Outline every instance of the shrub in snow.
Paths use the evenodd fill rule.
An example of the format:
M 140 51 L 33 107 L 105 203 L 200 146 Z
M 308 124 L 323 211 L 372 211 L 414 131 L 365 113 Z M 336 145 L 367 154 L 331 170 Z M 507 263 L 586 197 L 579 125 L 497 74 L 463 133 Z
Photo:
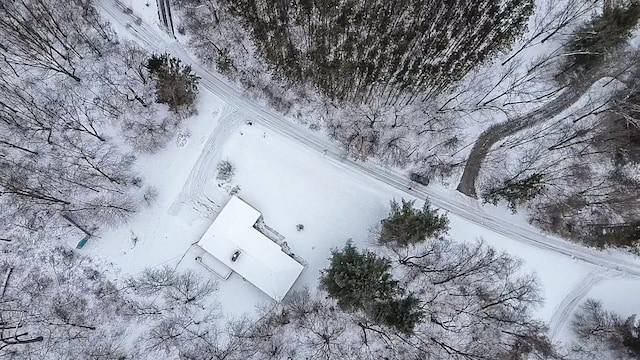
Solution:
M 227 182 L 231 180 L 234 174 L 234 167 L 232 163 L 227 160 L 223 160 L 218 163 L 217 168 L 217 174 L 216 179 Z
M 147 187 L 145 191 L 143 196 L 145 203 L 149 206 L 155 202 L 157 198 L 158 194 L 158 192 L 157 188 L 153 187 Z
M 227 190 L 228 194 L 233 196 L 239 193 L 241 189 L 239 185 L 236 185 L 232 187 L 228 187 Z

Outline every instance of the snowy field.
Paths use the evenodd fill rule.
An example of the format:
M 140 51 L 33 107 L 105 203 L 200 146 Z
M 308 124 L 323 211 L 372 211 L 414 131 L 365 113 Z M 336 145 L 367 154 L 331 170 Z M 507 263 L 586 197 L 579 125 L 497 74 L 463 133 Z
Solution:
M 205 276 L 216 278 L 193 261 L 199 250 L 193 246 L 206 230 L 229 197 L 226 191 L 217 184 L 215 167 L 220 160 L 230 160 L 236 167 L 233 183 L 240 187 L 239 196 L 261 212 L 267 224 L 282 234 L 295 254 L 305 259 L 307 266 L 293 288 L 317 286 L 318 271 L 326 266 L 331 248 L 341 247 L 350 238 L 361 248 L 368 245 L 371 230 L 387 213 L 390 199 L 413 198 L 389 185 L 361 173 L 314 148 L 306 146 L 257 123 L 251 126 L 246 123 L 253 110 L 238 109 L 203 89 L 200 98 L 199 115 L 186 121 L 180 136 L 159 154 L 139 159 L 138 166 L 146 181 L 158 189 L 159 199 L 151 208 L 141 211 L 131 223 L 90 241 L 83 251 L 96 255 L 112 265 L 109 271 L 117 278 L 138 274 L 145 268 L 167 265 L 196 269 Z M 604 306 L 625 316 L 640 308 L 634 301 L 640 292 L 640 281 L 554 252 L 522 244 L 450 213 L 451 237 L 462 242 L 481 237 L 489 244 L 523 259 L 525 270 L 535 272 L 540 279 L 545 302 L 536 315 L 550 324 L 553 340 L 569 339 L 566 330 L 573 312 L 586 297 L 603 299 Z M 271 303 L 270 298 L 236 275 L 232 275 L 228 280 L 219 282 L 218 300 L 224 312 L 230 316 L 253 312 L 256 305 Z M 143 0 L 124 0 L 146 23 L 157 25 L 154 0 L 148 8 Z M 488 206 L 483 210 L 507 218 L 516 226 L 530 228 L 522 216 L 507 215 L 507 210 Z M 462 196 L 450 187 L 436 186 L 429 187 L 441 195 L 455 200 Z M 304 231 L 296 231 L 296 224 L 304 224 Z M 127 31 L 124 26 L 116 26 L 121 34 Z M 159 48 L 176 45 L 156 43 Z

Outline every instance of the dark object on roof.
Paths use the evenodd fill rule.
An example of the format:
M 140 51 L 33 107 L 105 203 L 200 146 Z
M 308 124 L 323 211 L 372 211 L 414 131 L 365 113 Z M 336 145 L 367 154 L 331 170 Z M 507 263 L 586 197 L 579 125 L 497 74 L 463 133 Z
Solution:
M 415 173 L 410 173 L 409 178 L 411 179 L 410 180 L 425 186 L 429 185 L 430 181 L 430 179 L 426 176 Z

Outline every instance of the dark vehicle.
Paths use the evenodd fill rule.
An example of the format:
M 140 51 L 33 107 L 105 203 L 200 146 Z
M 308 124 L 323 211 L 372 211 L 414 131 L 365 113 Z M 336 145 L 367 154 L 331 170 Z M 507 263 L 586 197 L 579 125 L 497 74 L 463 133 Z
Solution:
M 233 262 L 237 261 L 237 260 L 241 253 L 240 250 L 238 250 L 234 252 L 231 258 L 232 263 Z
M 425 186 L 429 185 L 430 181 L 430 179 L 426 176 L 415 173 L 410 173 L 409 178 L 411 179 L 410 180 Z

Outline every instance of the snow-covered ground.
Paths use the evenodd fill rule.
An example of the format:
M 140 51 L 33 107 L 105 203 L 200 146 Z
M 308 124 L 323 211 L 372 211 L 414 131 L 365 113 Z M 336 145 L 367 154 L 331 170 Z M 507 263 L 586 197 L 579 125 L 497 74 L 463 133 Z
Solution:
M 131 223 L 89 242 L 84 251 L 94 254 L 113 264 L 114 273 L 122 277 L 138 273 L 147 267 L 169 265 L 193 268 L 215 278 L 194 262 L 197 251 L 193 245 L 205 231 L 228 196 L 215 179 L 217 161 L 230 160 L 237 168 L 234 180 L 241 188 L 239 195 L 263 213 L 267 224 L 285 236 L 293 251 L 309 264 L 293 288 L 317 285 L 318 271 L 327 265 L 331 248 L 341 247 L 350 237 L 357 245 L 367 247 L 370 229 L 387 214 L 389 200 L 429 194 L 434 205 L 451 210 L 451 237 L 463 241 L 481 237 L 488 243 L 524 259 L 525 269 L 537 272 L 547 302 L 537 313 L 541 319 L 550 322 L 554 339 L 561 339 L 572 312 L 587 295 L 603 299 L 606 306 L 618 296 L 612 289 L 623 286 L 630 295 L 622 298 L 629 312 L 638 305 L 631 302 L 640 291 L 638 259 L 614 253 L 601 254 L 540 234 L 520 216 L 510 215 L 506 209 L 480 206 L 477 202 L 463 197 L 450 187 L 435 185 L 405 192 L 407 182 L 402 175 L 384 171 L 374 166 L 340 158 L 336 146 L 243 97 L 241 92 L 220 79 L 220 75 L 210 73 L 194 64 L 194 68 L 203 77 L 199 113 L 184 125 L 183 134 L 190 134 L 187 141 L 177 141 L 158 154 L 139 159 L 138 164 L 146 180 L 159 189 L 159 199 L 152 207 L 139 213 Z M 142 1 L 130 4 L 147 25 L 132 24 L 123 12 L 114 9 L 111 0 L 103 0 L 103 9 L 115 18 L 126 17 L 117 27 L 119 32 L 132 31 L 143 46 L 153 49 L 167 49 L 193 64 L 193 60 L 177 43 L 168 43 L 151 20 L 155 14 L 155 7 L 138 6 Z M 234 315 L 252 311 L 255 305 L 270 302 L 269 297 L 233 274 L 227 281 L 220 282 L 219 301 L 227 314 Z M 299 233 L 294 225 L 304 223 L 305 229 Z M 634 277 L 616 279 L 626 272 Z M 255 123 L 251 126 L 246 124 L 247 119 Z M 623 311 L 622 305 L 611 303 Z
M 603 304 L 603 308 L 618 313 L 624 319 L 638 312 L 638 305 L 637 301 L 632 301 L 638 298 L 638 283 L 637 279 L 626 277 L 620 277 L 618 278 L 605 280 L 594 286 L 586 295 L 587 298 L 601 299 Z
M 122 277 L 138 273 L 146 267 L 169 265 L 193 268 L 216 280 L 193 260 L 200 250 L 192 245 L 199 240 L 229 197 L 216 179 L 216 165 L 221 160 L 228 160 L 236 166 L 233 182 L 241 187 L 239 196 L 262 212 L 266 223 L 284 236 L 292 251 L 307 262 L 306 268 L 294 287 L 317 286 L 318 271 L 327 266 L 331 248 L 342 247 L 351 238 L 358 246 L 367 247 L 371 238 L 370 231 L 387 214 L 390 199 L 415 198 L 374 178 L 353 171 L 347 166 L 329 159 L 322 153 L 256 124 L 248 125 L 246 117 L 205 90 L 201 95 L 200 115 L 189 120 L 182 132 L 191 134 L 186 144 L 182 141 L 172 144 L 160 154 L 140 160 L 140 167 L 148 181 L 158 188 L 160 197 L 153 207 L 140 213 L 131 224 L 103 235 L 86 246 L 86 250 L 112 263 Z M 546 303 L 537 313 L 540 318 L 558 326 L 566 325 L 568 314 L 566 308 L 572 309 L 596 280 L 605 277 L 604 271 L 567 257 L 522 244 L 450 213 L 451 236 L 461 242 L 481 238 L 489 244 L 523 258 L 525 270 L 535 272 L 540 279 Z M 235 315 L 253 311 L 255 305 L 269 303 L 270 298 L 235 275 L 225 281 L 220 281 L 219 300 L 226 314 Z M 510 215 L 503 209 L 493 209 L 500 216 Z M 441 188 L 442 192 L 450 191 L 452 198 L 457 196 L 454 190 Z M 296 224 L 304 224 L 304 231 L 296 231 Z M 517 221 L 524 221 L 522 217 L 510 216 Z M 636 290 L 640 284 L 635 280 Z
M 637 299 L 639 292 L 639 283 L 637 278 L 629 277 L 620 274 L 594 273 L 590 273 L 570 292 L 554 315 L 550 324 L 551 335 L 555 341 L 567 341 L 573 338 L 570 326 L 572 313 L 587 299 L 595 299 L 601 301 L 605 310 L 614 312 L 620 315 L 624 319 L 634 314 L 638 313 L 638 305 Z
M 198 252 L 194 244 L 199 240 L 229 197 L 216 179 L 216 165 L 221 160 L 229 160 L 236 168 L 233 180 L 241 189 L 238 195 L 261 212 L 267 224 L 284 236 L 292 251 L 307 262 L 307 266 L 293 288 L 317 285 L 318 271 L 327 266 L 331 248 L 343 247 L 348 238 L 366 248 L 370 229 L 387 214 L 389 202 L 392 198 L 400 198 L 403 194 L 394 188 L 363 175 L 346 170 L 338 164 L 327 161 L 322 154 L 255 124 L 251 126 L 234 109 L 219 101 L 209 93 L 202 92 L 200 115 L 190 121 L 184 130 L 192 134 L 184 148 L 175 143 L 160 154 L 140 161 L 141 169 L 149 181 L 159 189 L 159 201 L 151 208 L 142 212 L 128 225 L 102 235 L 98 240 L 90 242 L 84 249 L 112 263 L 122 277 L 140 272 L 146 267 L 177 265 L 197 269 L 194 259 Z M 270 302 L 269 297 L 233 274 L 227 281 L 220 281 L 219 299 L 226 313 L 239 315 L 253 310 L 253 305 Z M 297 231 L 296 224 L 304 224 L 304 230 Z M 204 275 L 216 279 L 213 275 L 201 270 Z
M 121 3 L 125 6 L 129 8 L 146 23 L 153 24 L 158 24 L 159 22 L 157 11 L 157 4 L 156 0 L 121 0 Z

